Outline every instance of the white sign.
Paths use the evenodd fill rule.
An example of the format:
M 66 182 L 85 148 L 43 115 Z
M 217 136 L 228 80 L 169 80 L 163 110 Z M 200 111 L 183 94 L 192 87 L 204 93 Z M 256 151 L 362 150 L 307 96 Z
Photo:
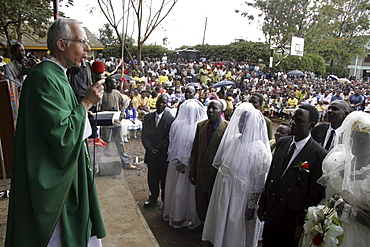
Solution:
M 291 47 L 290 55 L 297 56 L 303 56 L 304 50 L 304 38 L 303 38 L 292 36 Z

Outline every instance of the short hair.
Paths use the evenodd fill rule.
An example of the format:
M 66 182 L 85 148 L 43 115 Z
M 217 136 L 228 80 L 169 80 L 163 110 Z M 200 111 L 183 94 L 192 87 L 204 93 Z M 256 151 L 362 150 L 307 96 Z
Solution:
M 257 97 L 259 102 L 262 107 L 263 105 L 263 103 L 264 99 L 262 94 L 258 93 L 252 93 L 251 96 L 256 96 Z
M 300 105 L 299 108 L 303 109 L 308 111 L 310 116 L 310 121 L 315 123 L 316 124 L 318 120 L 319 116 L 319 114 L 317 110 L 314 106 L 307 104 L 302 104 L 304 105 Z
M 57 50 L 56 41 L 59 39 L 67 39 L 71 38 L 72 34 L 72 31 L 70 25 L 73 24 L 80 24 L 82 23 L 74 19 L 66 18 L 59 18 L 49 27 L 47 37 L 47 46 L 50 51 L 54 51 Z M 69 46 L 69 42 L 65 42 L 68 44 Z
M 165 94 L 160 94 L 158 97 L 157 102 L 159 102 L 163 97 L 167 98 L 168 101 L 169 97 Z
M 338 107 L 339 107 L 347 114 L 348 114 L 352 111 L 349 104 L 347 104 L 349 103 L 343 100 L 334 100 L 336 101 L 332 101 L 330 104 L 334 103 L 338 105 Z
M 196 90 L 194 86 L 186 86 L 185 89 L 186 91 L 187 89 L 193 91 L 191 92 L 196 92 Z
M 208 105 L 208 106 L 212 103 L 214 103 L 219 104 L 221 108 L 220 109 L 223 113 L 224 109 L 224 105 L 222 101 L 218 99 L 213 99 L 212 101 L 211 99 Z

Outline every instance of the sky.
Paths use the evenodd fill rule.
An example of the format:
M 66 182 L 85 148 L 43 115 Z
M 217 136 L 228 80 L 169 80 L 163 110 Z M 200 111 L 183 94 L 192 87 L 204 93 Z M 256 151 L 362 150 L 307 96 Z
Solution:
M 238 39 L 242 39 L 257 42 L 265 40 L 256 20 L 253 24 L 249 24 L 247 18 L 243 17 L 239 14 L 235 13 L 236 8 L 242 10 L 246 8 L 243 0 L 179 0 L 170 13 L 151 35 L 145 44 L 152 44 L 163 45 L 162 41 L 164 37 L 168 38 L 166 48 L 173 50 L 183 45 L 191 46 L 202 44 L 204 36 L 204 44 L 215 45 L 226 45 Z M 74 7 L 59 7 L 59 11 L 63 11 L 67 16 L 78 20 L 93 33 L 97 35 L 99 30 L 107 21 L 98 6 L 97 1 L 85 0 L 75 0 Z M 117 8 L 117 14 L 122 16 L 122 0 L 112 0 Z M 95 11 L 91 15 L 88 10 L 95 7 Z M 136 41 L 136 35 L 132 36 Z M 205 24 L 207 17 L 207 26 Z

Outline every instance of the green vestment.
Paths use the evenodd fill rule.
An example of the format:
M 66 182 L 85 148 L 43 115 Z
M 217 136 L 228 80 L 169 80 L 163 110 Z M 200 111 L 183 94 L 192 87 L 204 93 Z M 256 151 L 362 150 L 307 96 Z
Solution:
M 87 246 L 88 241 L 91 236 L 104 237 L 105 233 L 93 176 L 92 166 L 87 147 L 86 140 L 82 140 L 86 121 L 86 110 L 76 99 L 72 89 L 62 68 L 51 61 L 44 61 L 30 70 L 23 85 L 20 101 L 19 114 L 15 138 L 14 160 L 11 185 L 7 229 L 5 246 L 46 246 L 58 221 L 60 221 L 63 246 Z

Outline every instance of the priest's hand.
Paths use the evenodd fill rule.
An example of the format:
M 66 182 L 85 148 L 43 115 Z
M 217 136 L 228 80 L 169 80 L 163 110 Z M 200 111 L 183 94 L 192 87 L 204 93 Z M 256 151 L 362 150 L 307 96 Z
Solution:
M 81 103 L 85 108 L 86 110 L 90 109 L 93 105 L 97 104 L 102 98 L 104 91 L 104 86 L 101 84 L 104 84 L 104 79 L 102 79 L 95 83 L 91 86 L 87 88 L 85 96 L 82 100 Z

